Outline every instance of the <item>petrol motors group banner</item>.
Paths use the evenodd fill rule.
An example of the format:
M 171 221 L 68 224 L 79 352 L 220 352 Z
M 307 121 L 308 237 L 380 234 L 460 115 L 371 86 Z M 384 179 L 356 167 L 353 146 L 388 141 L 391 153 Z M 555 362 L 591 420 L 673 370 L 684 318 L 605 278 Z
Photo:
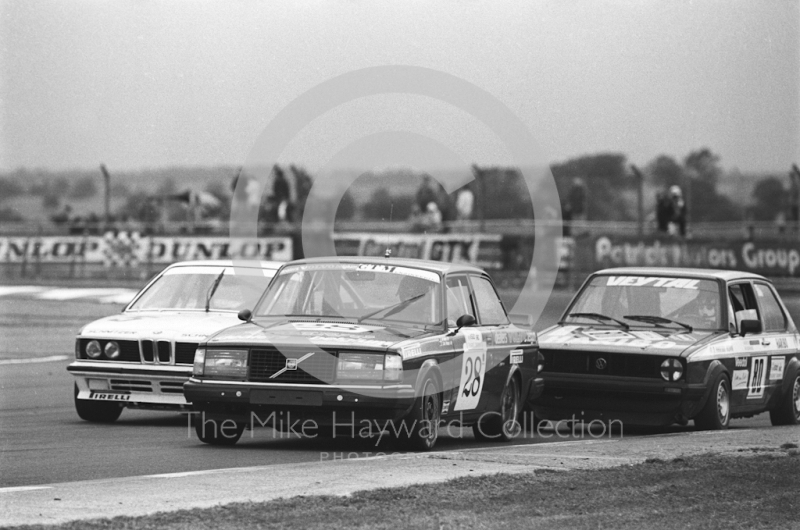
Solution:
M 606 236 L 594 238 L 592 247 L 585 248 L 591 255 L 576 256 L 589 271 L 608 267 L 631 266 L 684 267 L 710 268 L 747 271 L 773 277 L 800 277 L 800 244 L 786 240 L 726 241 L 710 241 L 696 240 L 678 241 L 667 239 Z
M 100 263 L 109 266 L 131 267 L 146 263 L 166 264 L 187 260 L 208 260 L 242 258 L 247 259 L 286 261 L 293 259 L 293 248 L 292 239 L 288 237 L 270 237 L 253 240 L 238 240 L 225 237 L 175 237 L 143 236 L 123 232 L 100 236 L 0 237 L 0 263 L 21 263 L 25 262 L 58 263 Z

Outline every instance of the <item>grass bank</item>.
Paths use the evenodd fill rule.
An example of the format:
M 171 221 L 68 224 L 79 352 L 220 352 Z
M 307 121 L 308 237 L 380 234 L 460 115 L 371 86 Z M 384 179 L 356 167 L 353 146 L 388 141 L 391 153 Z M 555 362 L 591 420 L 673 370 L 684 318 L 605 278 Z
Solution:
M 50 527 L 60 529 L 224 529 L 271 528 L 282 529 L 365 528 L 396 529 L 403 528 L 466 529 L 489 528 L 722 528 L 728 529 L 796 527 L 800 521 L 800 452 L 793 443 L 779 448 L 764 448 L 736 456 L 705 456 L 678 458 L 670 461 L 652 460 L 633 466 L 587 471 L 560 472 L 463 478 L 444 483 L 360 492 L 348 497 L 300 497 L 263 503 L 240 503 L 209 509 L 162 513 L 144 517 L 83 521 Z

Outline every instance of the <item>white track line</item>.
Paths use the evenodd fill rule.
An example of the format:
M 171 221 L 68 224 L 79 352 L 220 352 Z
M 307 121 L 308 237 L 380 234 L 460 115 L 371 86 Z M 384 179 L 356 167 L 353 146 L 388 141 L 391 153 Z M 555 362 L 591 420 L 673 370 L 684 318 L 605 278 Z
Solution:
M 54 487 L 50 486 L 20 486 L 18 487 L 14 487 L 0 488 L 0 494 L 5 493 L 9 493 L 40 490 L 51 489 Z
M 9 365 L 30 364 L 52 362 L 67 360 L 71 357 L 67 355 L 57 355 L 53 356 L 36 358 L 14 359 L 10 359 L 0 360 L 0 365 Z
M 530 453 L 502 453 L 502 456 L 518 456 L 525 457 L 548 458 L 581 459 L 580 460 L 602 459 L 609 460 L 630 460 L 629 458 L 623 457 L 606 456 L 586 455 L 567 455 L 556 453 L 538 453 L 534 454 Z M 477 455 L 495 455 L 492 453 L 470 453 Z
M 36 293 L 50 289 L 46 287 L 30 286 L 0 286 L 0 296 L 5 296 L 19 294 L 25 294 Z
M 131 292 L 126 292 L 103 297 L 97 299 L 98 302 L 102 303 L 117 304 L 121 304 L 126 305 L 131 302 L 137 291 L 129 291 Z
M 132 290 L 121 288 L 63 288 L 59 289 L 51 289 L 36 295 L 36 298 L 48 300 L 59 300 L 59 301 L 93 297 L 99 298 L 112 296 L 116 296 L 129 293 Z

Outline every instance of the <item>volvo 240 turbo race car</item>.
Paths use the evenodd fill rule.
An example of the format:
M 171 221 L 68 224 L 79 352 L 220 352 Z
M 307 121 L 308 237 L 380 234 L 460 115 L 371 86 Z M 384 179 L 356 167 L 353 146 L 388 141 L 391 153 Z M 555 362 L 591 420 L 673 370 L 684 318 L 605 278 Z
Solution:
M 633 424 L 666 425 L 694 420 L 695 426 L 702 429 L 725 429 L 731 418 L 748 417 L 768 410 L 774 426 L 800 423 L 800 381 L 799 338 L 795 324 L 770 281 L 761 276 L 742 272 L 687 269 L 619 268 L 596 272 L 587 279 L 556 325 L 540 333 L 540 348 L 545 360 L 543 374 L 546 389 L 533 405 L 536 415 L 542 419 L 579 421 L 616 420 Z
M 282 267 L 254 310 L 240 315 L 250 323 L 217 333 L 199 346 L 192 377 L 183 389 L 201 416 L 194 421 L 201 442 L 220 445 L 236 443 L 246 427 L 266 426 L 308 437 L 323 435 L 362 437 L 387 434 L 416 450 L 429 450 L 435 445 L 443 421 L 470 427 L 481 438 L 507 440 L 519 433 L 518 417 L 524 400 L 540 393 L 541 380 L 537 378 L 538 352 L 535 333 L 511 322 L 489 276 L 480 269 L 465 265 L 420 260 L 380 258 L 319 258 L 291 262 Z
M 281 263 L 263 262 L 233 267 L 232 261 L 197 261 L 176 263 L 166 268 L 142 289 L 120 314 L 99 319 L 83 327 L 78 334 L 75 344 L 75 361 L 66 368 L 75 376 L 74 401 L 77 413 L 84 420 L 95 422 L 114 422 L 125 407 L 177 410 L 186 410 L 188 406 L 183 394 L 183 385 L 190 377 L 197 345 L 214 332 L 240 323 L 236 314 L 244 307 L 251 307 L 263 292 Z

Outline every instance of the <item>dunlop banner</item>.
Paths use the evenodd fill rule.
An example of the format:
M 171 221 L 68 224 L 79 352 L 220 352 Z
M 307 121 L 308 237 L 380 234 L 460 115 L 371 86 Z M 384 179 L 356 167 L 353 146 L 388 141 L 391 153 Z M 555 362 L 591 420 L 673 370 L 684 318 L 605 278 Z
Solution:
M 40 262 L 45 263 L 100 263 L 110 266 L 136 266 L 143 263 L 166 264 L 187 260 L 210 260 L 239 258 L 282 261 L 293 260 L 292 238 L 286 237 L 271 237 L 254 240 L 237 240 L 225 237 L 175 237 L 141 236 L 122 232 L 97 236 L 0 237 L 0 263 Z
M 714 241 L 694 240 L 680 241 L 665 239 L 607 236 L 602 236 L 594 239 L 591 256 L 584 256 L 590 263 L 592 270 L 602 268 L 624 266 L 687 267 L 739 270 L 747 271 L 774 277 L 793 277 L 800 276 L 800 245 L 790 241 L 774 240 L 744 241 Z

